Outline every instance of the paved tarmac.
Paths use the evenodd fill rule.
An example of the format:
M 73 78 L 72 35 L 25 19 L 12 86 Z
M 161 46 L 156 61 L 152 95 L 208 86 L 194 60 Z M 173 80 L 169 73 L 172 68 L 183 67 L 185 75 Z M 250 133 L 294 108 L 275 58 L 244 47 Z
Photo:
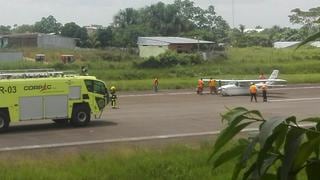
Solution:
M 223 126 L 221 120 L 220 113 L 224 113 L 227 107 L 230 108 L 241 106 L 251 109 L 255 109 L 260 110 L 265 117 L 282 116 L 287 117 L 291 115 L 295 115 L 300 119 L 307 117 L 320 116 L 319 106 L 320 102 L 320 85 L 296 85 L 283 88 L 269 89 L 269 98 L 267 103 L 262 103 L 262 97 L 258 97 L 258 103 L 250 102 L 249 96 L 235 96 L 225 97 L 207 94 L 201 95 L 197 95 L 190 90 L 172 90 L 174 91 L 162 90 L 155 94 L 151 92 L 132 92 L 119 95 L 119 109 L 112 109 L 108 106 L 101 119 L 97 120 L 93 119 L 87 127 L 77 128 L 65 125 L 58 125 L 49 120 L 26 122 L 12 124 L 8 132 L 0 135 L 0 151 L 38 148 L 47 147 L 55 147 L 81 145 L 89 144 L 148 140 L 157 139 L 164 139 L 174 137 L 186 137 L 213 134 L 220 130 Z

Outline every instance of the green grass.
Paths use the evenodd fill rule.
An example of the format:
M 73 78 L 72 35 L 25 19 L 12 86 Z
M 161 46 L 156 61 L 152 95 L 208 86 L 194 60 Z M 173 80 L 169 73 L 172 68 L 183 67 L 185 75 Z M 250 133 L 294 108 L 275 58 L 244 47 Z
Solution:
M 201 77 L 207 77 L 233 79 L 253 79 L 257 78 L 259 73 L 263 72 L 268 76 L 273 69 L 280 69 L 280 78 L 287 79 L 289 83 L 320 83 L 320 54 L 319 49 L 313 48 L 303 48 L 298 50 L 288 49 L 280 49 L 253 47 L 251 48 L 231 48 L 227 50 L 226 58 L 221 57 L 206 61 L 202 64 L 185 66 L 178 66 L 166 68 L 148 69 L 137 68 L 133 65 L 144 60 L 138 57 L 119 50 L 55 50 L 33 49 L 22 49 L 25 57 L 33 58 L 38 53 L 42 53 L 46 54 L 48 64 L 44 64 L 32 62 L 0 63 L 1 69 L 15 69 L 38 68 L 54 68 L 60 70 L 74 70 L 79 72 L 81 66 L 89 66 L 89 75 L 94 75 L 107 82 L 108 86 L 115 85 L 121 90 L 151 90 L 152 84 L 152 80 L 155 76 L 159 78 L 159 86 L 163 89 L 170 89 L 193 88 L 196 86 L 197 79 Z M 66 65 L 62 64 L 59 59 L 61 54 L 74 54 L 77 60 L 75 63 Z
M 22 179 L 26 180 L 41 179 L 49 180 L 64 179 L 72 180 L 91 179 L 145 179 L 173 179 L 171 180 L 180 179 L 186 180 L 201 179 L 209 179 L 220 180 L 231 179 L 233 169 L 236 163 L 236 158 L 213 170 L 208 158 L 212 150 L 212 143 L 203 142 L 198 144 L 186 145 L 181 144 L 173 145 L 167 145 L 155 148 L 127 147 L 129 146 L 118 147 L 104 151 L 87 151 L 56 151 L 52 149 L 38 152 L 16 152 L 1 154 L 0 159 L 0 179 L 5 180 L 10 179 Z M 306 175 L 304 171 L 299 174 L 299 179 L 306 179 Z M 271 172 L 275 172 L 275 169 L 271 169 Z M 228 144 L 227 148 L 233 146 Z
M 36 157 L 28 155 L 16 153 L 16 156 L 11 156 L 1 157 L 0 167 L 0 179 L 67 179 L 71 180 L 88 179 L 191 179 L 208 179 L 223 180 L 230 176 L 230 172 L 232 168 L 232 162 L 229 163 L 213 172 L 211 166 L 207 160 L 211 151 L 211 145 L 207 143 L 203 143 L 200 145 L 194 146 L 180 145 L 171 145 L 167 147 L 154 149 L 140 148 L 123 148 L 112 150 L 108 150 L 108 152 L 95 152 L 65 153 L 61 154 L 53 153 L 37 153 Z

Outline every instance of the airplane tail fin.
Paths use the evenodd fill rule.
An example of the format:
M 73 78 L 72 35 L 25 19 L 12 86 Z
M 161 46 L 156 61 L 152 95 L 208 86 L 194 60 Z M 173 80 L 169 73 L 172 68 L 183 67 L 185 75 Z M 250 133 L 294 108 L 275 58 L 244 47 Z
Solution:
M 279 72 L 279 70 L 273 70 L 272 74 L 270 75 L 269 80 L 277 79 Z

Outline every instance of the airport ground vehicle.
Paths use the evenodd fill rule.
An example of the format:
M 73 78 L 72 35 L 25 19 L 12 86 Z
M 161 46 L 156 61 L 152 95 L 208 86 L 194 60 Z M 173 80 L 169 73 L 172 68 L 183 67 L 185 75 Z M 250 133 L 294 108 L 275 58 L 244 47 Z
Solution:
M 109 100 L 109 95 L 105 83 L 93 76 L 83 76 L 72 74 L 68 74 L 50 69 L 46 69 L 42 70 L 37 70 L 0 72 L 0 131 L 4 131 L 8 129 L 10 122 L 14 122 L 43 119 L 51 119 L 57 123 L 68 122 L 69 120 L 71 124 L 77 126 L 84 126 L 89 123 L 92 115 L 100 115 L 107 104 Z

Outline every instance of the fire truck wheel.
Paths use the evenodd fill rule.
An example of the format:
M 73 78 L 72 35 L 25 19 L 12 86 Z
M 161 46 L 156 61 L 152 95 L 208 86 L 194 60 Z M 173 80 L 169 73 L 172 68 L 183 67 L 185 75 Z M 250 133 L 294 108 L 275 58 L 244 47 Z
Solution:
M 2 112 L 0 112 L 0 132 L 4 132 L 8 129 L 9 125 L 9 119 L 7 115 L 8 114 L 6 114 Z
M 68 119 L 55 119 L 51 120 L 58 124 L 67 124 L 68 123 Z
M 71 124 L 75 126 L 83 126 L 87 125 L 90 121 L 91 116 L 90 115 L 90 109 L 86 106 L 76 106 L 73 111 L 72 117 L 71 120 Z

